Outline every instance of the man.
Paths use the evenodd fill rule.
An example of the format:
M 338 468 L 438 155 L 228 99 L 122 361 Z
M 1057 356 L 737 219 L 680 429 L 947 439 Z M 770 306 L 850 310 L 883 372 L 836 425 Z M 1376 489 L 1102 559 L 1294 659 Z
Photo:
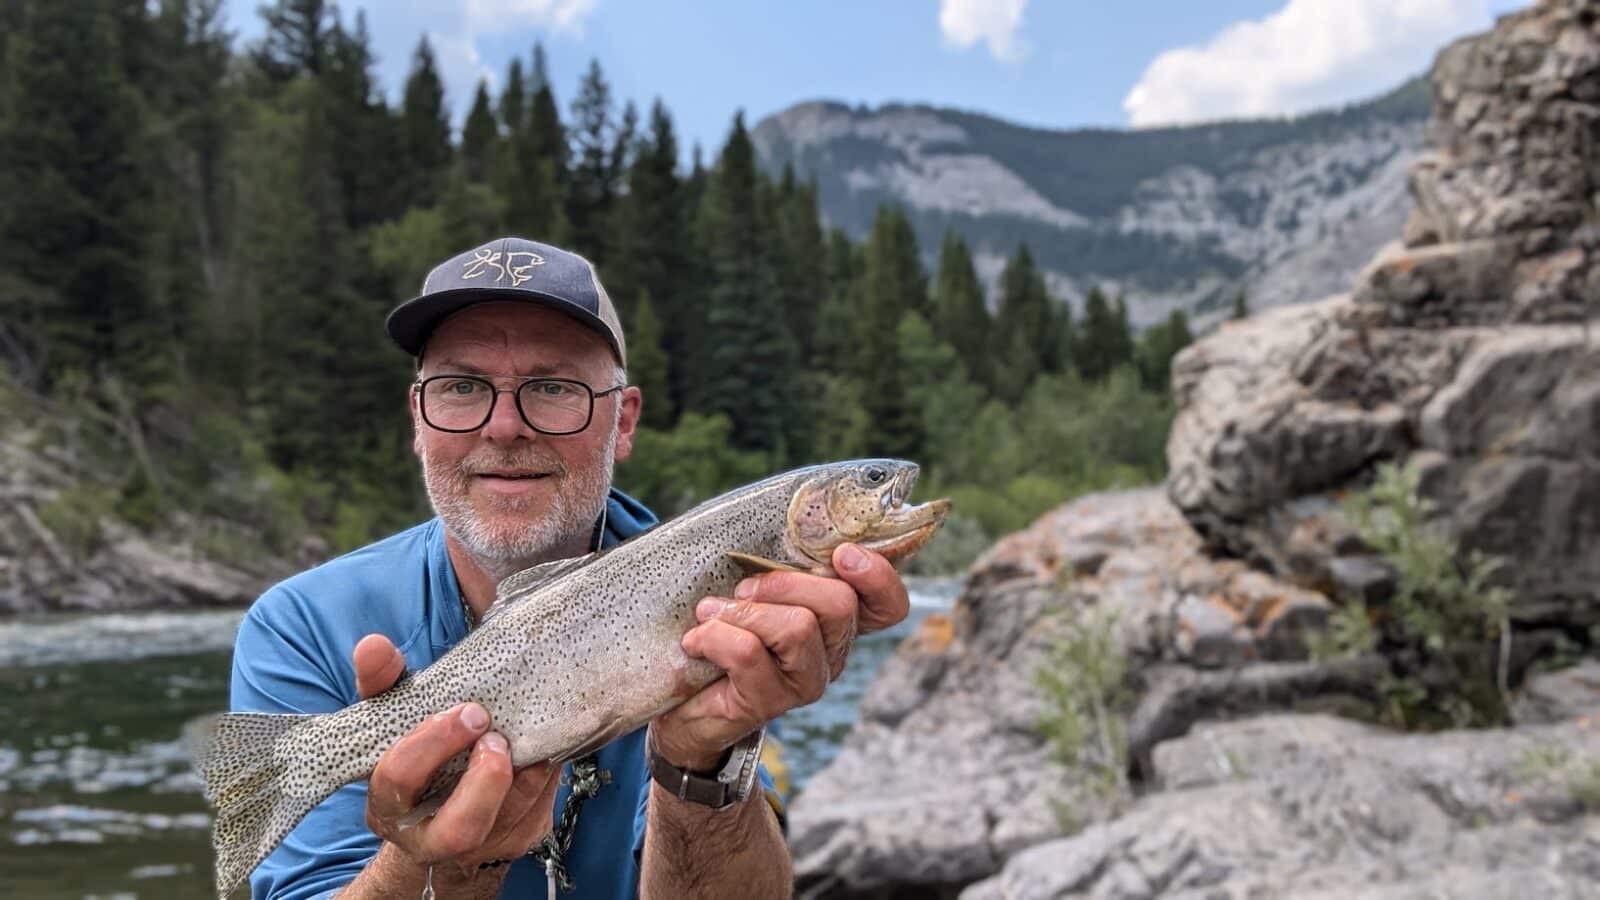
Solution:
M 236 643 L 231 706 L 240 711 L 328 713 L 388 689 L 408 670 L 424 668 L 461 640 L 485 613 L 501 578 L 530 566 L 611 545 L 654 524 L 652 513 L 610 486 L 613 464 L 629 457 L 644 397 L 625 382 L 625 341 L 614 310 L 588 261 L 549 245 L 506 237 L 436 266 L 418 296 L 393 310 L 387 331 L 419 366 L 409 394 L 415 449 L 437 518 L 290 579 L 265 593 L 246 615 Z M 598 764 L 611 778 L 582 806 L 565 863 L 580 898 L 769 897 L 790 892 L 790 861 L 774 811 L 755 789 L 731 790 L 714 778 L 757 752 L 762 725 L 786 711 L 815 700 L 843 664 L 851 636 L 900 622 L 909 609 L 904 584 L 884 558 L 847 544 L 832 557 L 840 580 L 785 572 L 745 580 L 732 598 L 706 597 L 682 648 L 729 673 L 680 706 L 599 751 Z M 550 832 L 556 808 L 566 809 L 571 788 L 547 765 L 512 772 L 506 744 L 481 706 L 469 703 L 432 717 L 386 751 L 367 784 L 347 785 L 313 811 L 251 878 L 255 897 L 410 897 L 546 897 L 546 870 L 525 854 Z M 470 750 L 469 770 L 435 816 L 408 828 L 401 824 L 442 762 Z

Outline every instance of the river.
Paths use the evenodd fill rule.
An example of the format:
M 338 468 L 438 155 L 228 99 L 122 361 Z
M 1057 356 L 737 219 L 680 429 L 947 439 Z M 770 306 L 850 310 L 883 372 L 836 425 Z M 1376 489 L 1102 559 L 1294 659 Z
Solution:
M 232 638 L 241 614 L 240 610 L 63 616 L 0 621 L 0 897 L 46 900 L 138 900 L 142 898 L 211 899 L 209 818 L 178 735 L 185 721 L 225 707 Z M 954 580 L 909 579 L 914 607 L 906 623 L 859 640 L 846 671 L 820 702 L 787 715 L 782 724 L 787 762 L 796 789 L 829 762 L 855 720 L 857 704 L 878 665 L 925 614 L 950 607 L 959 586 Z

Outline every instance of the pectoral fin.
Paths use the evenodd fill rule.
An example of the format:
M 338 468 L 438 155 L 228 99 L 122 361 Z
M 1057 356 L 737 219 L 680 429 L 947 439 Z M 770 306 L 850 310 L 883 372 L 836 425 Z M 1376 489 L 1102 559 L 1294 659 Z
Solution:
M 783 571 L 788 572 L 803 572 L 804 570 L 788 564 L 757 556 L 734 551 L 727 551 L 726 556 L 737 564 L 749 574 L 754 574 Z

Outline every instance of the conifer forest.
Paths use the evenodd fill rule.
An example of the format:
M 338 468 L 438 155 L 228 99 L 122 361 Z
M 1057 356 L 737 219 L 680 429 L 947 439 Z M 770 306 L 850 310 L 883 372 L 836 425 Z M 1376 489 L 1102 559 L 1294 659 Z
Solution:
M 643 429 L 616 482 L 667 516 L 727 488 L 796 464 L 863 455 L 895 455 L 923 463 L 922 496 L 951 495 L 958 505 L 948 552 L 972 552 L 1058 503 L 1090 489 L 1155 482 L 1163 475 L 1171 357 L 1191 339 L 1184 313 L 1135 335 L 1122 300 L 1092 290 L 1076 310 L 1050 293 L 1028 245 L 1016 245 L 996 286 L 984 286 L 960 234 L 922 248 L 902 211 L 883 207 L 865 236 L 827 227 L 806 172 L 764 170 L 741 112 L 730 109 L 722 146 L 683 148 L 665 96 L 643 108 L 615 97 L 599 59 L 575 85 L 551 84 L 538 45 L 470 97 L 446 97 L 432 49 L 420 37 L 397 106 L 380 87 L 365 20 L 322 0 L 275 0 L 261 7 L 264 36 L 246 41 L 223 29 L 219 0 L 5 0 L 0 18 L 0 409 L 109 466 L 116 477 L 83 489 L 75 504 L 157 530 L 181 515 L 217 515 L 248 526 L 232 552 L 283 552 L 311 534 L 338 552 L 428 516 L 405 406 L 414 363 L 387 340 L 382 321 L 436 263 L 497 235 L 514 234 L 567 247 L 592 259 L 626 323 L 630 381 L 645 393 Z

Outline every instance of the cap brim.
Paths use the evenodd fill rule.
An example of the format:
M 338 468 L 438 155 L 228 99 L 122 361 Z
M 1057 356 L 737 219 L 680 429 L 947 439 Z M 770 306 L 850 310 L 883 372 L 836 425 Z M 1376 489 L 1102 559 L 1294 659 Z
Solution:
M 617 358 L 621 359 L 621 351 L 610 329 L 602 319 L 580 305 L 563 298 L 526 289 L 473 287 L 441 291 L 417 297 L 398 305 L 386 318 L 386 330 L 398 346 L 411 356 L 420 357 L 429 337 L 444 319 L 464 308 L 484 302 L 499 301 L 528 303 L 549 307 L 570 315 L 602 336 Z

